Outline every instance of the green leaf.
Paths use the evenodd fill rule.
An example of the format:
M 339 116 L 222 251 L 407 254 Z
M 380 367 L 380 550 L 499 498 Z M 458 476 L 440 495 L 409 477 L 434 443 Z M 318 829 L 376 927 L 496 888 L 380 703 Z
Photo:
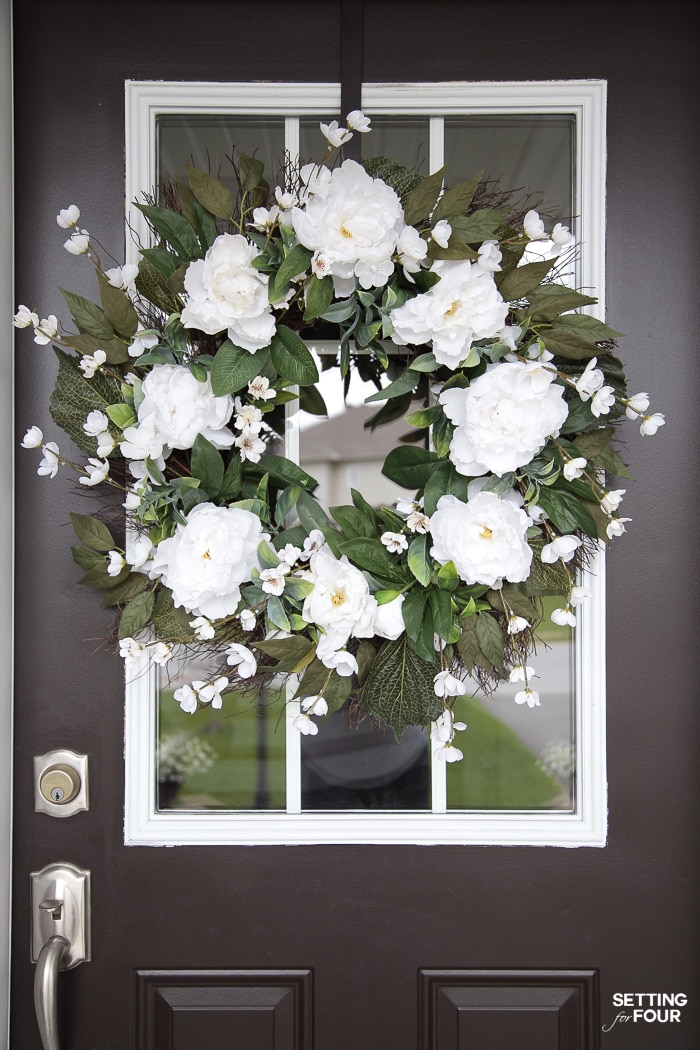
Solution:
M 403 635 L 395 641 L 385 642 L 377 654 L 362 693 L 362 705 L 373 715 L 392 728 L 399 739 L 409 725 L 427 726 L 442 713 L 442 701 L 436 697 L 434 690 L 435 665 L 417 656 L 409 646 L 407 638 Z
M 256 464 L 249 463 L 249 474 L 268 473 L 273 480 L 284 485 L 294 485 L 309 493 L 314 491 L 319 484 L 314 478 L 299 466 L 287 458 L 271 454 L 263 454 Z
M 140 249 L 142 257 L 145 259 L 166 278 L 170 277 L 181 265 L 180 260 L 174 255 L 166 249 L 161 247 L 145 248 Z
M 592 315 L 571 313 L 557 318 L 557 327 L 562 326 L 570 328 L 592 342 L 596 343 L 616 339 L 622 337 L 622 333 L 616 331 L 597 318 Z
M 308 269 L 313 253 L 301 244 L 296 244 L 282 262 L 276 275 L 274 284 L 276 293 L 279 295 L 286 284 L 293 278 L 301 274 L 305 274 Z
M 458 473 L 449 461 L 443 460 L 436 464 L 434 469 L 425 484 L 424 493 L 424 509 L 426 514 L 430 515 L 434 513 L 439 499 L 442 495 L 450 494 L 455 496 L 463 502 L 467 503 L 468 493 L 468 487 L 470 479 Z
M 314 657 L 315 649 L 314 643 L 300 635 L 288 639 L 270 640 L 251 643 L 252 647 L 271 656 L 278 662 L 274 668 L 275 672 L 298 673 L 309 664 Z
M 186 262 L 200 258 L 203 254 L 201 247 L 193 227 L 184 216 L 165 208 L 140 204 L 136 203 L 136 207 L 143 213 L 156 230 L 172 248 L 181 262 Z
M 364 685 L 368 677 L 377 655 L 377 651 L 369 641 L 363 639 L 359 641 L 356 657 L 358 664 L 358 679 L 360 686 Z
M 404 207 L 404 217 L 407 225 L 416 225 L 428 218 L 434 208 L 442 189 L 443 178 L 445 170 L 444 166 L 436 172 L 422 179 L 407 196 Z
M 315 658 L 307 667 L 294 695 L 294 699 L 323 693 L 330 679 L 331 671 L 322 664 L 321 661 Z
M 109 529 L 100 521 L 96 517 L 70 512 L 70 517 L 75 534 L 84 545 L 96 551 L 106 552 L 115 549 L 117 545 Z
M 460 578 L 453 562 L 449 561 L 441 566 L 437 574 L 437 582 L 439 587 L 449 591 L 454 591 L 459 586 Z
M 321 318 L 333 323 L 341 323 L 354 315 L 355 311 L 354 299 L 350 298 L 346 300 L 341 300 L 332 304 L 330 307 L 321 314 Z
M 305 300 L 304 321 L 311 321 L 323 314 L 329 307 L 333 298 L 333 284 L 331 275 L 320 279 L 313 274 L 305 290 Z
M 595 522 L 583 505 L 580 499 L 570 493 L 554 487 L 542 487 L 537 502 L 546 511 L 554 524 L 563 534 L 574 533 L 580 530 L 590 537 L 597 538 L 598 532 Z
M 614 434 L 614 427 L 601 427 L 596 430 L 578 435 L 573 439 L 573 443 L 579 454 L 588 460 L 592 460 L 609 446 L 611 440 Z
M 555 283 L 548 283 L 533 291 L 529 296 L 532 320 L 536 322 L 550 321 L 568 311 L 587 305 L 593 305 L 598 301 L 594 298 L 576 291 L 566 286 Z
M 128 601 L 121 616 L 118 631 L 118 636 L 121 640 L 126 637 L 133 637 L 149 623 L 154 608 L 155 596 L 151 590 L 140 594 Z
M 603 468 L 607 474 L 617 477 L 629 480 L 635 480 L 624 462 L 615 450 L 612 447 L 608 446 L 593 457 L 595 464 Z
M 106 319 L 120 335 L 129 340 L 134 336 L 139 326 L 139 319 L 132 302 L 128 295 L 122 290 L 111 285 L 106 277 L 98 271 L 98 281 L 102 306 Z
M 297 576 L 287 576 L 285 579 L 285 595 L 292 600 L 298 601 L 302 601 L 314 590 L 314 584 Z
M 452 604 L 449 591 L 431 588 L 429 592 L 430 604 L 433 616 L 433 624 L 434 632 L 440 636 L 443 640 L 447 641 L 450 636 L 452 628 Z
M 481 613 L 476 615 L 476 634 L 481 650 L 488 660 L 494 667 L 499 675 L 503 676 L 504 646 L 503 632 L 496 618 L 488 613 Z
M 152 584 L 147 576 L 140 572 L 131 572 L 124 580 L 115 587 L 107 592 L 101 602 L 101 607 L 108 607 L 123 603 L 139 594 Z
M 167 284 L 167 278 L 162 271 L 153 264 L 148 257 L 143 257 L 139 264 L 139 271 L 135 283 L 137 289 L 142 296 L 165 314 L 170 314 L 179 311 L 182 305 L 176 294 L 171 291 Z M 142 255 L 146 255 L 146 250 L 142 250 Z M 163 250 L 163 255 L 170 255 Z
M 534 553 L 532 564 L 528 578 L 522 586 L 526 593 L 531 596 L 538 597 L 549 595 L 568 595 L 570 586 L 569 574 L 564 564 L 559 560 L 553 564 L 543 563 L 540 556 L 545 541 L 541 536 L 529 541 Z
M 409 568 L 414 576 L 424 587 L 428 586 L 431 576 L 431 566 L 428 559 L 427 548 L 428 538 L 426 534 L 415 536 L 408 549 L 407 560 Z
M 551 329 L 542 331 L 541 338 L 547 350 L 559 357 L 576 360 L 584 360 L 603 354 L 607 351 L 571 329 L 560 325 L 554 324 Z
M 400 446 L 390 451 L 385 460 L 382 470 L 382 474 L 402 487 L 409 489 L 417 489 L 422 487 L 427 483 L 439 460 L 435 453 L 423 448 L 414 446 Z
M 439 367 L 436 359 L 432 353 L 426 353 L 420 355 L 413 360 L 409 367 L 413 370 L 424 372 L 430 372 L 435 371 Z
M 526 618 L 531 624 L 541 619 L 539 611 L 522 590 L 513 584 L 504 584 L 500 590 L 490 589 L 486 595 L 486 599 L 493 608 L 507 614 L 511 611 L 515 614 Z
M 535 290 L 552 268 L 556 260 L 542 260 L 517 267 L 505 275 L 501 282 L 496 284 L 503 299 L 508 302 L 522 299 Z
M 317 386 L 312 385 L 299 388 L 299 406 L 301 410 L 313 415 L 324 416 L 328 416 L 328 411 L 326 403 Z
M 441 405 L 435 405 L 428 408 L 418 410 L 406 416 L 406 421 L 410 426 L 421 429 L 427 428 L 443 416 L 443 410 Z
M 124 364 L 131 361 L 125 342 L 116 337 L 99 339 L 86 333 L 75 333 L 65 337 L 65 342 L 76 350 L 82 355 L 87 354 L 94 354 L 95 350 L 100 349 L 105 352 L 107 363 L 111 365 Z
M 71 546 L 71 551 L 74 562 L 83 570 L 88 571 L 97 565 L 104 566 L 104 555 L 96 550 L 81 546 Z
M 483 175 L 483 171 L 471 178 L 461 182 L 444 192 L 437 204 L 432 216 L 433 225 L 441 219 L 464 214 L 472 202 L 474 195 Z
M 334 519 L 349 539 L 360 538 L 375 538 L 376 532 L 373 519 L 368 518 L 366 514 L 354 506 L 338 506 L 329 508 L 329 512 Z
M 266 608 L 266 616 L 268 623 L 277 628 L 286 632 L 290 632 L 291 626 L 289 620 L 281 600 L 278 596 L 273 595 L 269 597 Z
M 340 540 L 339 547 L 341 554 L 345 554 L 352 562 L 378 580 L 385 580 L 403 582 L 406 577 L 400 566 L 379 540 L 374 540 L 366 538 L 358 538 L 346 540 Z
M 59 289 L 67 304 L 73 319 L 80 332 L 85 333 L 99 339 L 113 339 L 115 334 L 113 325 L 108 321 L 103 311 L 100 307 L 83 297 L 59 287 Z
M 420 374 L 408 368 L 403 374 L 383 388 L 365 399 L 366 404 L 385 400 L 403 395 L 414 390 L 421 380 Z
M 365 421 L 363 427 L 372 431 L 378 427 L 386 424 L 404 416 L 412 401 L 412 393 L 407 394 L 389 399 L 380 410 L 376 414 Z
M 224 461 L 222 456 L 212 443 L 201 434 L 198 434 L 193 444 L 191 456 L 191 470 L 192 476 L 200 481 L 202 488 L 211 500 L 216 500 L 220 493 L 224 477 Z
M 219 493 L 219 499 L 225 504 L 230 502 L 236 498 L 241 492 L 242 477 L 242 462 L 239 457 L 233 456 L 230 460 L 223 477 Z
M 264 177 L 264 163 L 258 159 L 242 153 L 239 158 L 239 176 L 242 195 L 245 195 L 250 193 L 265 182 Z
M 185 163 L 185 170 L 188 176 L 190 186 L 194 195 L 201 205 L 208 210 L 211 214 L 223 219 L 230 219 L 233 212 L 233 202 L 229 191 L 221 180 L 202 170 Z
M 318 369 L 308 348 L 296 333 L 285 326 L 279 325 L 272 339 L 270 348 L 272 363 L 280 376 L 300 386 L 307 386 L 315 384 L 319 381 Z
M 153 611 L 152 622 L 158 639 L 173 641 L 178 640 L 184 641 L 193 637 L 195 633 L 188 623 L 193 615 L 183 608 L 174 606 L 172 592 L 168 588 L 160 587 Z
M 122 402 L 122 403 L 111 405 L 106 408 L 106 413 L 112 422 L 122 431 L 128 427 L 137 423 L 137 418 L 130 406 Z
M 450 221 L 453 232 L 464 242 L 468 244 L 481 244 L 484 240 L 495 236 L 504 219 L 506 218 L 510 211 L 509 207 L 501 208 L 483 208 L 473 212 L 467 216 L 454 216 Z
M 252 354 L 248 351 L 233 344 L 228 338 L 221 346 L 217 352 L 212 363 L 211 374 L 212 392 L 217 396 L 223 396 L 239 391 L 251 380 L 261 373 L 267 359 L 269 351 L 266 347 Z

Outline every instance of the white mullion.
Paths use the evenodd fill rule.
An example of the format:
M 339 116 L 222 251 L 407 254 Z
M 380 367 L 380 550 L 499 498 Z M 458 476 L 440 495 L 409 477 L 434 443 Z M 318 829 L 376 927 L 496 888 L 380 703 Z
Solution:
M 441 116 L 431 116 L 429 122 L 430 129 L 429 140 L 429 167 L 430 173 L 433 173 L 441 168 L 444 163 L 444 118 Z

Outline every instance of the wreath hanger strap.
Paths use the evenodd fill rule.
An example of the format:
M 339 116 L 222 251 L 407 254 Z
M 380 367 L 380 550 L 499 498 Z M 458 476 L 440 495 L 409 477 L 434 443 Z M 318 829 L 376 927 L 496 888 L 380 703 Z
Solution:
M 363 37 L 364 23 L 363 0 L 342 0 L 341 23 L 341 115 L 362 109 L 363 53 Z M 356 135 L 343 146 L 343 158 L 360 162 L 360 136 Z

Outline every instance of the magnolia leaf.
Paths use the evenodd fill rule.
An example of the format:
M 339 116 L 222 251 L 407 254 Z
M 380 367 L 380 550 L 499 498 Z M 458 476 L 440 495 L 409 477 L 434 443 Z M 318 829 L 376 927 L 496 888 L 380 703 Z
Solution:
M 428 248 L 428 258 L 432 259 L 449 260 L 459 260 L 468 259 L 474 261 L 478 260 L 479 256 L 477 251 L 469 246 L 465 241 L 453 234 L 450 238 L 447 247 L 443 247 L 435 241 L 431 241 Z
M 154 607 L 155 596 L 152 591 L 140 593 L 126 603 L 119 622 L 118 635 L 120 639 L 134 636 L 149 623 Z
M 221 346 L 217 352 L 212 363 L 211 372 L 211 381 L 212 391 L 215 396 L 223 396 L 239 391 L 251 380 L 261 373 L 268 356 L 268 348 L 263 348 L 252 354 L 248 351 L 233 344 L 228 338 Z
M 607 448 L 614 434 L 614 429 L 611 427 L 600 427 L 597 430 L 578 435 L 573 439 L 573 443 L 576 448 L 577 452 L 588 460 L 592 460 Z
M 461 240 L 469 244 L 481 244 L 486 239 L 494 237 L 502 223 L 509 213 L 510 208 L 484 208 L 473 212 L 467 216 L 456 216 L 450 219 L 452 230 Z
M 384 643 L 377 654 L 362 692 L 362 702 L 369 712 L 393 729 L 398 740 L 409 725 L 427 726 L 442 714 L 442 700 L 435 695 L 434 688 L 435 664 L 422 659 L 409 647 L 407 637 L 403 634 L 398 640 Z
M 192 476 L 200 481 L 201 488 L 211 500 L 216 500 L 220 493 L 224 477 L 224 461 L 222 456 L 212 443 L 201 434 L 197 434 L 192 448 L 191 463 L 191 470 Z
M 128 295 L 122 290 L 111 285 L 106 277 L 98 270 L 98 280 L 103 311 L 107 320 L 120 335 L 129 340 L 134 336 L 139 326 L 139 317 Z
M 443 165 L 438 171 L 422 179 L 409 193 L 404 204 L 404 216 L 406 224 L 415 226 L 430 216 L 441 192 L 445 169 Z
M 314 658 L 307 667 L 294 695 L 293 700 L 302 697 L 316 695 L 323 693 L 330 679 L 331 671 L 316 658 Z
M 205 209 L 213 215 L 223 219 L 230 219 L 233 211 L 233 202 L 229 191 L 221 180 L 202 170 L 185 163 L 185 169 L 193 195 Z
M 464 214 L 472 202 L 474 195 L 483 175 L 483 171 L 468 180 L 463 181 L 444 192 L 437 204 L 431 218 L 433 225 L 441 219 Z
M 128 576 L 130 572 L 130 568 L 126 565 L 116 577 L 110 576 L 107 570 L 107 563 L 103 561 L 103 565 L 95 565 L 82 577 L 78 581 L 79 584 L 93 588 L 107 590 L 114 588 L 121 584 Z
M 107 607 L 122 604 L 132 598 L 139 594 L 151 585 L 151 581 L 144 573 L 132 571 L 124 580 L 115 587 L 107 592 L 101 603 L 101 607 Z
M 482 652 L 489 662 L 501 676 L 503 674 L 504 646 L 503 632 L 496 618 L 488 613 L 478 613 L 476 617 L 476 635 Z
M 195 227 L 202 249 L 206 253 L 218 236 L 218 232 L 215 217 L 196 199 L 193 206 Z M 184 276 L 189 264 L 185 264 L 181 269 L 181 278 L 177 287 L 173 286 L 173 276 L 169 280 L 170 287 L 177 291 L 184 290 Z
M 484 595 L 491 606 L 498 611 L 507 614 L 511 612 L 526 619 L 531 623 L 541 619 L 539 611 L 521 589 L 512 584 L 504 584 L 500 590 L 491 589 Z
M 329 512 L 348 538 L 350 539 L 362 537 L 371 538 L 375 536 L 374 518 L 370 518 L 361 510 L 354 506 L 338 506 L 329 508 Z
M 278 661 L 273 670 L 276 672 L 299 673 L 313 660 L 315 651 L 315 644 L 306 638 L 298 636 L 286 639 L 272 640 L 251 643 L 252 647 L 271 656 Z
M 312 385 L 299 388 L 299 406 L 301 410 L 313 415 L 324 416 L 328 416 L 328 409 L 324 399 L 317 386 Z
M 271 595 L 268 599 L 266 607 L 266 618 L 268 625 L 268 630 L 277 628 L 285 632 L 290 632 L 291 626 L 286 612 L 280 598 L 275 595 Z
M 98 565 L 104 566 L 104 557 L 102 553 L 90 548 L 76 545 L 71 547 L 71 551 L 74 562 L 82 569 L 87 571 Z
M 529 295 L 532 319 L 536 322 L 551 321 L 567 311 L 596 303 L 597 299 L 574 290 L 566 286 L 555 283 L 548 283 L 532 291 Z
M 556 260 L 552 259 L 548 260 L 544 259 L 517 267 L 505 276 L 500 282 L 496 281 L 500 294 L 506 302 L 516 301 L 522 299 L 539 287 L 542 281 L 552 268 Z
M 142 257 L 150 263 L 160 274 L 166 278 L 170 277 L 180 266 L 180 260 L 174 255 L 166 249 L 161 247 L 145 248 L 140 249 Z
M 137 418 L 132 408 L 128 405 L 122 402 L 122 403 L 111 405 L 106 408 L 106 413 L 111 421 L 122 431 L 128 427 L 137 423 Z
M 385 400 L 403 395 L 414 390 L 421 380 L 420 374 L 412 369 L 408 369 L 394 381 L 375 393 L 365 398 L 365 404 L 369 404 L 375 402 Z
M 264 163 L 258 159 L 242 153 L 239 158 L 239 177 L 242 195 L 246 195 L 265 183 L 264 174 Z
M 104 311 L 94 303 L 81 296 L 59 287 L 59 289 L 67 304 L 73 319 L 80 332 L 90 335 L 98 339 L 113 339 L 115 334 L 114 327 L 106 317 Z
M 95 551 L 105 552 L 115 549 L 117 545 L 108 527 L 96 518 L 91 516 L 70 512 L 70 516 L 74 531 L 81 543 Z
M 591 457 L 597 465 L 603 468 L 607 474 L 617 477 L 629 480 L 635 480 L 624 462 L 615 450 L 609 445 Z
M 430 604 L 433 616 L 433 628 L 435 633 L 440 636 L 443 640 L 448 641 L 451 634 L 453 621 L 452 610 L 452 602 L 449 593 L 445 590 L 433 588 L 429 591 Z
M 341 709 L 345 703 L 353 689 L 353 680 L 352 676 L 340 676 L 334 669 L 331 673 L 324 691 L 324 697 L 328 705 L 328 714 L 331 714 Z
M 283 325 L 279 325 L 271 341 L 270 348 L 272 363 L 280 376 L 299 386 L 306 386 L 316 384 L 319 380 L 318 370 L 311 353 L 306 345 L 295 332 Z
M 274 283 L 275 297 L 279 297 L 285 285 L 294 278 L 304 274 L 308 269 L 313 253 L 301 244 L 296 244 L 282 262 L 276 274 Z
M 94 354 L 95 350 L 100 349 L 105 352 L 108 364 L 123 364 L 131 361 L 126 344 L 116 336 L 109 339 L 100 339 L 86 333 L 75 333 L 65 337 L 65 342 L 81 354 Z
M 596 343 L 616 339 L 622 337 L 622 333 L 616 331 L 594 316 L 583 314 L 572 313 L 557 317 L 557 327 L 562 326 L 570 328 L 587 339 Z
M 83 427 L 90 412 L 97 409 L 106 413 L 111 405 L 121 400 L 121 384 L 116 380 L 98 371 L 91 379 L 87 379 L 81 370 L 75 357 L 57 348 L 53 348 L 58 360 L 58 375 L 48 403 L 51 417 L 77 447 L 94 456 L 97 446 L 96 439 L 85 434 Z
M 454 564 L 452 561 L 449 561 L 441 566 L 437 574 L 437 582 L 439 587 L 449 591 L 455 591 L 459 585 L 460 579 Z
M 305 290 L 305 300 L 304 321 L 311 321 L 323 314 L 329 307 L 333 298 L 333 281 L 330 275 L 320 279 L 313 274 Z
M 427 535 L 418 535 L 411 543 L 408 549 L 407 560 L 409 568 L 415 577 L 424 587 L 428 586 L 431 576 L 431 566 L 428 559 L 427 550 L 427 545 L 428 539 Z
M 420 447 L 406 446 L 392 449 L 388 454 L 382 468 L 382 474 L 402 487 L 409 489 L 417 489 L 423 487 L 428 481 L 439 460 L 435 453 Z
M 273 480 L 286 486 L 292 484 L 310 493 L 318 486 L 318 482 L 309 474 L 299 466 L 287 458 L 271 454 L 262 454 L 257 464 L 249 463 L 249 474 L 268 473 Z
M 563 534 L 574 533 L 581 530 L 594 539 L 598 537 L 598 531 L 593 519 L 577 497 L 571 493 L 558 488 L 551 487 L 547 488 L 542 487 L 537 502 L 549 516 L 554 524 Z
M 383 580 L 403 582 L 405 578 L 404 571 L 379 540 L 363 538 L 340 540 L 339 547 L 341 554 L 345 554 L 353 563 L 377 579 Z
M 219 499 L 225 504 L 230 502 L 236 498 L 241 492 L 242 477 L 242 462 L 239 457 L 233 456 L 230 460 L 223 477 L 219 493 Z
M 200 258 L 203 254 L 199 241 L 191 224 L 183 215 L 166 208 L 144 205 L 136 203 L 136 207 L 144 214 L 150 223 L 171 247 L 182 263 Z
M 572 329 L 555 323 L 550 330 L 545 329 L 541 333 L 541 338 L 547 350 L 559 357 L 576 360 L 585 360 L 608 352 L 589 340 L 579 335 Z
M 435 511 L 439 498 L 446 494 L 451 494 L 463 502 L 467 502 L 468 486 L 470 479 L 458 473 L 450 461 L 444 460 L 436 464 L 434 470 L 426 482 L 424 490 L 424 509 L 426 514 L 431 515 Z
M 398 397 L 390 398 L 380 410 L 376 414 L 365 421 L 363 427 L 372 431 L 379 426 L 386 424 L 404 416 L 406 411 L 410 406 L 413 398 L 410 392 Z

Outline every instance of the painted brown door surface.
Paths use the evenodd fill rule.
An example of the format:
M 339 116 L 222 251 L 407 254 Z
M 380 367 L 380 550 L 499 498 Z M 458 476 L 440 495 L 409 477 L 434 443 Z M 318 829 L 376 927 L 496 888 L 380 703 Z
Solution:
M 607 292 L 609 315 L 625 335 L 623 350 L 632 389 L 649 389 L 668 422 L 655 440 L 627 435 L 634 475 L 624 505 L 633 522 L 608 556 L 609 837 L 605 848 L 316 846 L 128 848 L 123 845 L 123 668 L 106 639 L 111 616 L 77 587 L 67 515 L 75 499 L 68 482 L 36 477 L 33 457 L 17 458 L 15 831 L 12 1050 L 40 1049 L 32 999 L 34 969 L 29 956 L 29 872 L 63 859 L 92 870 L 93 959 L 59 978 L 59 1019 L 63 1050 L 465 1050 L 665 1050 L 698 1046 L 697 857 L 697 543 L 694 517 L 697 401 L 697 57 L 688 4 L 364 2 L 364 81 L 606 79 L 608 83 Z M 77 201 L 90 228 L 119 245 L 124 187 L 124 79 L 340 81 L 343 58 L 340 0 L 285 2 L 22 0 L 14 6 L 16 109 L 16 302 L 53 310 L 67 257 L 54 227 L 57 210 Z M 64 746 L 90 756 L 90 810 L 63 821 L 34 812 L 31 757 Z M 17 340 L 17 442 L 30 424 L 48 424 L 46 407 L 54 376 L 52 358 L 21 332 Z M 659 993 L 688 996 L 676 1019 L 633 1013 Z

